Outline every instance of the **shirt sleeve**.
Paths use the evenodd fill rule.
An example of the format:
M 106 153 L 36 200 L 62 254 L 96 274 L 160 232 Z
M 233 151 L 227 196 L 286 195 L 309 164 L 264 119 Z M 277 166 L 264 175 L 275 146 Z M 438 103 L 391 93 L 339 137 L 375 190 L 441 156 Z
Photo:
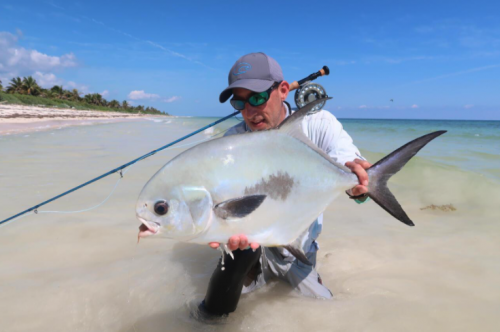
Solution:
M 303 124 L 303 128 L 306 134 L 318 147 L 324 151 L 337 162 L 343 165 L 348 161 L 352 161 L 357 158 L 364 159 L 361 155 L 358 149 L 354 144 L 352 139 L 344 129 L 341 123 L 330 113 L 326 111 L 321 111 L 306 118 Z

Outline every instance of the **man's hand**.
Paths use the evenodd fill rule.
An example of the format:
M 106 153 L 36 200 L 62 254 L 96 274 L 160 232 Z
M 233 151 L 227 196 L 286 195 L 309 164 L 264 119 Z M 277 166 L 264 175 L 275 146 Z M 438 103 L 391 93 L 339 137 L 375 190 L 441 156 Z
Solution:
M 242 235 L 234 235 L 229 238 L 227 245 L 229 249 L 229 250 L 233 251 L 237 249 L 244 250 L 248 248 L 249 244 L 248 239 L 246 235 L 240 234 Z M 210 242 L 209 245 L 212 248 L 216 249 L 220 246 L 218 242 Z M 250 245 L 251 249 L 255 250 L 261 246 L 257 243 L 250 243 Z
M 350 190 L 350 194 L 353 196 L 357 196 L 365 194 L 368 192 L 368 187 L 369 179 L 366 170 L 372 166 L 372 164 L 364 160 L 359 159 L 355 159 L 354 161 L 345 163 L 345 166 L 349 168 L 357 176 L 359 181 L 359 185 L 357 185 Z

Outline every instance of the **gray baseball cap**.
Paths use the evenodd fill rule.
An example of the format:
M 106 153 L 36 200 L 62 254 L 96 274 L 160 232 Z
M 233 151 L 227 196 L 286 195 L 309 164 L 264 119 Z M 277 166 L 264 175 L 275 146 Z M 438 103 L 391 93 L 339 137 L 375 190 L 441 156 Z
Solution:
M 244 88 L 254 92 L 263 92 L 270 88 L 275 82 L 279 82 L 284 80 L 282 70 L 279 64 L 272 58 L 261 52 L 257 53 L 252 53 L 245 55 L 238 59 L 231 69 L 228 76 L 228 82 L 229 86 L 221 93 L 219 99 L 221 103 L 225 102 L 231 97 L 233 88 Z

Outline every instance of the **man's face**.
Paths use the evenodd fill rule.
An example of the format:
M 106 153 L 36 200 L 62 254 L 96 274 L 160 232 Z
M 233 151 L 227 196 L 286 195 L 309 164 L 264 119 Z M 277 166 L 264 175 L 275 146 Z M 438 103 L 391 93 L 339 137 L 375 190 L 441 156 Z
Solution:
M 283 106 L 283 102 L 288 94 L 289 90 L 289 84 L 284 80 L 278 87 L 272 90 L 269 100 L 261 106 L 253 106 L 248 103 L 245 103 L 245 107 L 241 112 L 242 115 L 248 127 L 253 131 L 265 130 L 274 128 L 280 124 L 284 119 L 286 115 L 286 110 Z M 241 88 L 234 88 L 233 91 L 234 98 L 242 100 L 246 100 L 253 92 L 249 90 Z

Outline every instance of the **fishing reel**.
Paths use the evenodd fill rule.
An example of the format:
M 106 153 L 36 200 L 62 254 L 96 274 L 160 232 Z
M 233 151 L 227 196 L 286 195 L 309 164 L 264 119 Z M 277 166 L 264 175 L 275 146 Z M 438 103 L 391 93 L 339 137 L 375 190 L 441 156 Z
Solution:
M 306 105 L 318 99 L 324 98 L 328 96 L 325 89 L 319 84 L 311 82 L 320 76 L 329 75 L 330 72 L 328 67 L 324 66 L 321 70 L 317 72 L 310 75 L 302 80 L 293 82 L 290 86 L 292 90 L 296 89 L 295 95 L 294 97 L 295 103 L 298 109 L 302 108 Z M 320 110 L 325 106 L 325 101 L 317 105 L 311 109 L 310 113 L 316 112 Z
M 310 82 L 306 82 L 297 89 L 294 97 L 296 105 L 299 109 L 312 102 L 318 99 L 323 98 L 327 96 L 325 89 L 319 84 Z M 324 106 L 326 102 L 322 102 L 317 105 L 311 109 L 311 113 L 321 110 Z

